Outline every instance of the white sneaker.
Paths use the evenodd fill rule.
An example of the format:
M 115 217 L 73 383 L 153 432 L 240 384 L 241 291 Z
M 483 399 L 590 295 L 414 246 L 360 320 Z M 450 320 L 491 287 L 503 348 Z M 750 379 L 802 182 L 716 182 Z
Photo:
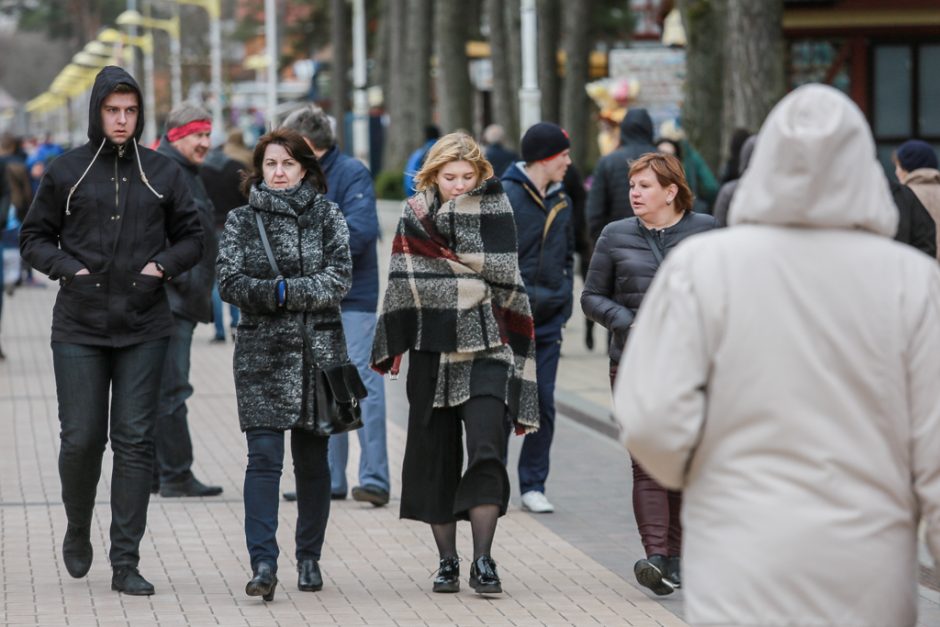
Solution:
M 523 509 L 533 513 L 550 513 L 554 512 L 554 506 L 549 502 L 544 493 L 533 490 L 522 494 L 521 499 Z

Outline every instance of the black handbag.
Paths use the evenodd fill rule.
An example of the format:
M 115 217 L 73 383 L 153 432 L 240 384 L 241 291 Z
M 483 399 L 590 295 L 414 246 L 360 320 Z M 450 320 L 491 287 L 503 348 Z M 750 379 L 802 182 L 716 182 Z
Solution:
M 313 343 L 305 326 L 301 322 L 296 321 L 303 340 L 304 350 L 315 369 L 315 418 L 314 433 L 321 436 L 326 436 L 348 432 L 363 427 L 359 400 L 367 396 L 367 391 L 356 367 L 351 363 L 347 363 L 325 367 L 317 367 L 313 352 Z M 255 216 L 262 244 L 271 267 L 277 277 L 282 277 L 273 254 L 260 213 L 256 211 Z

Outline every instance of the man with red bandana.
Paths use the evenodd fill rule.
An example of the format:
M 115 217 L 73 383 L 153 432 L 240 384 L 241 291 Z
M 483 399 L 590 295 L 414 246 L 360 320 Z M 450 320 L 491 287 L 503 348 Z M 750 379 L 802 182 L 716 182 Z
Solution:
M 209 112 L 197 105 L 185 103 L 171 110 L 168 117 L 166 136 L 162 139 L 157 152 L 166 156 L 179 165 L 198 210 L 199 218 L 205 237 L 204 254 L 199 263 L 190 270 L 174 278 L 166 287 L 174 322 L 163 370 L 155 433 L 156 457 L 152 490 L 164 497 L 206 497 L 221 494 L 222 487 L 205 485 L 192 474 L 193 450 L 188 426 L 186 400 L 194 393 L 189 378 L 192 337 L 197 323 L 210 323 L 213 319 L 211 298 L 218 244 L 214 226 L 214 208 L 199 175 L 199 169 L 208 154 L 212 127 Z

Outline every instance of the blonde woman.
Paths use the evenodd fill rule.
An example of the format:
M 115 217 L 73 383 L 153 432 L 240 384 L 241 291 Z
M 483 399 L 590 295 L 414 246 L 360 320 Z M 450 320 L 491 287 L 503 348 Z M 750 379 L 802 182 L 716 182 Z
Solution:
M 539 426 L 534 357 L 534 329 L 528 301 L 518 266 L 513 211 L 494 174 L 476 142 L 464 133 L 452 133 L 435 142 L 415 180 L 417 193 L 405 202 L 393 244 L 388 285 L 373 344 L 372 365 L 378 372 L 396 374 L 402 354 L 409 352 L 407 386 L 409 421 L 402 477 L 401 517 L 430 523 L 440 556 L 440 568 L 432 587 L 435 592 L 459 591 L 459 562 L 456 544 L 456 521 L 470 520 L 473 539 L 473 560 L 470 570 L 470 585 L 480 594 L 502 592 L 501 583 L 491 553 L 498 518 L 506 513 L 511 488 L 505 466 L 506 431 L 511 421 L 517 433 L 533 432 Z M 466 471 L 462 471 L 465 449 L 468 461 Z

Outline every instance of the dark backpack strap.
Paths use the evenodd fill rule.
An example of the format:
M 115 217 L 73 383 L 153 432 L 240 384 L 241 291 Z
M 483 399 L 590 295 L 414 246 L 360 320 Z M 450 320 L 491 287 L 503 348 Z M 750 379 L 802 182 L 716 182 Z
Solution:
M 260 213 L 261 212 L 255 211 L 254 213 L 260 236 L 260 238 L 270 265 L 275 274 L 276 277 L 282 277 L 273 254 Z

